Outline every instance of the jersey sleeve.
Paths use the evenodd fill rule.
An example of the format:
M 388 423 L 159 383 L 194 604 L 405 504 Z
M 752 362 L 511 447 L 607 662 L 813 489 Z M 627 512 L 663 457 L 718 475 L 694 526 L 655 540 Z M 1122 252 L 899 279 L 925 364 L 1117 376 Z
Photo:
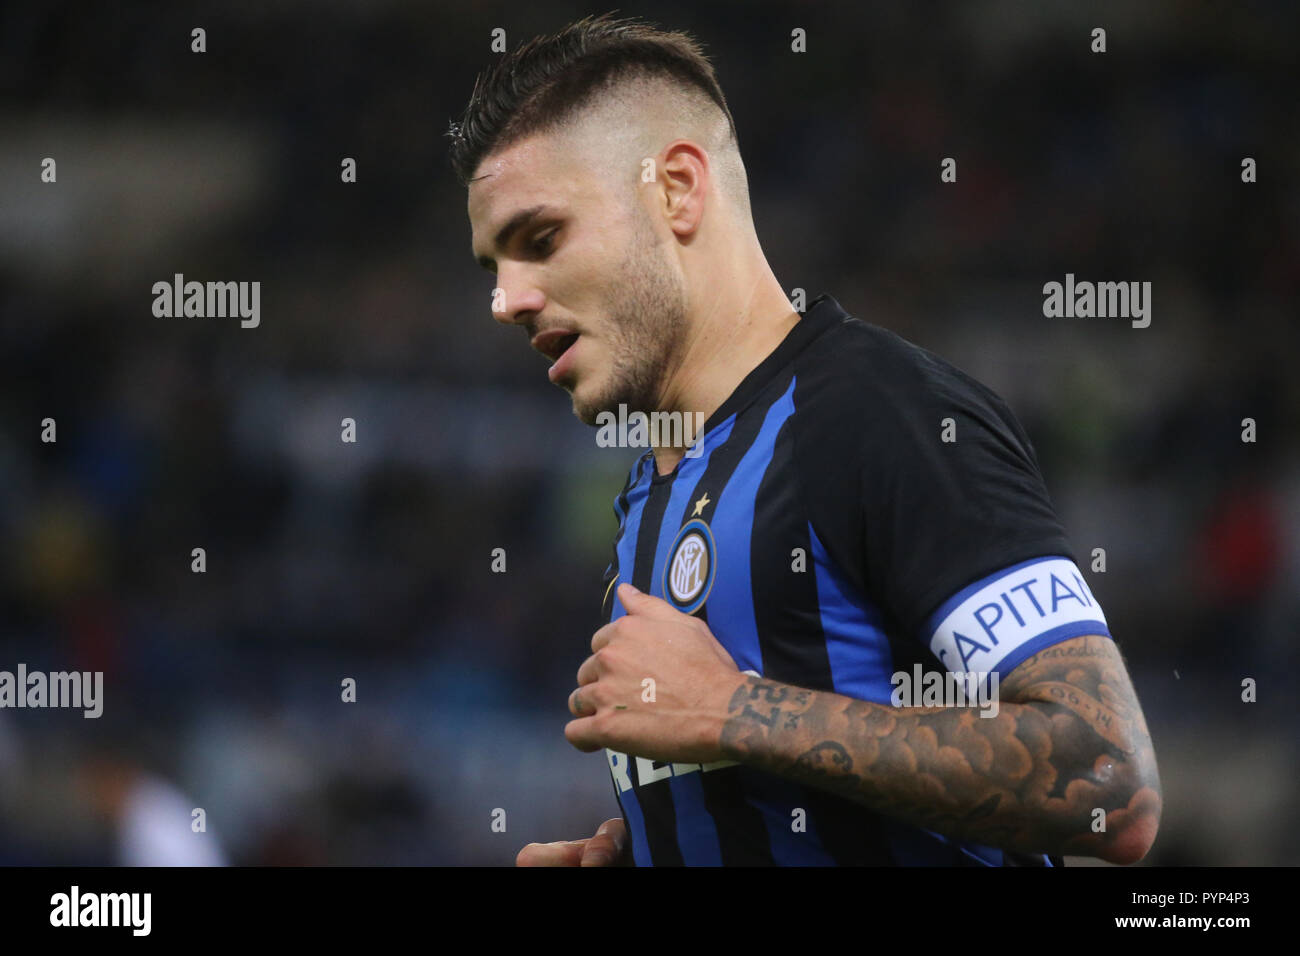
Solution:
M 872 602 L 886 611 L 905 636 L 925 644 L 949 671 L 1007 672 L 1027 656 L 1052 643 L 1086 633 L 1108 634 L 1103 614 L 1077 567 L 1069 541 L 1051 503 L 1029 439 L 1005 403 L 990 390 L 936 356 L 878 328 L 868 344 L 843 348 L 856 364 L 858 374 L 828 385 L 821 397 L 836 408 L 833 432 L 823 423 L 812 443 L 835 452 L 838 479 L 812 479 L 819 489 L 810 502 L 814 526 L 831 553 Z

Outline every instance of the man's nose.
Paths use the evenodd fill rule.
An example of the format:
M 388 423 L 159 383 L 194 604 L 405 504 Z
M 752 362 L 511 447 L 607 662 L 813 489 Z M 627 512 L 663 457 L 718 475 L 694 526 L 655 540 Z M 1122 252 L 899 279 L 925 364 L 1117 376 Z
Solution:
M 545 303 L 544 294 L 535 286 L 530 284 L 522 273 L 507 275 L 504 270 L 498 276 L 498 283 L 493 292 L 492 311 L 494 319 L 502 324 L 511 325 L 525 324 L 541 311 Z

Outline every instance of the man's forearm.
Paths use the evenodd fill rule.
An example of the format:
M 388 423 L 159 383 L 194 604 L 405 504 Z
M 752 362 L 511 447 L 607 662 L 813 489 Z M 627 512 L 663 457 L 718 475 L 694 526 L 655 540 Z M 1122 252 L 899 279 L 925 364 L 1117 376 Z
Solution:
M 1046 649 L 1017 670 L 1002 690 L 1031 687 L 1031 695 L 1044 697 L 1019 703 L 1001 702 L 996 717 L 982 717 L 975 708 L 896 708 L 831 693 L 806 690 L 750 675 L 733 694 L 720 740 L 724 756 L 846 797 L 877 811 L 951 837 L 1022 851 L 1096 856 L 1116 862 L 1131 862 L 1146 853 L 1160 812 L 1159 784 L 1146 726 L 1126 680 L 1107 679 L 1118 654 L 1109 640 L 1093 637 Z M 1105 832 L 1095 832 L 1098 807 L 1105 812 Z

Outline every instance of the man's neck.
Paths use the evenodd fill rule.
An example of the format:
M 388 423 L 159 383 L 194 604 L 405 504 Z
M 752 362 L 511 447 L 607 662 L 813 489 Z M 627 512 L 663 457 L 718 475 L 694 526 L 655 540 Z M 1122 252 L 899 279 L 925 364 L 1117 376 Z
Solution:
M 662 411 L 681 413 L 683 422 L 706 422 L 753 370 L 777 348 L 801 318 L 772 279 L 779 302 L 770 293 L 761 313 L 756 310 L 737 315 L 720 314 L 703 323 L 673 377 Z M 686 446 L 662 446 L 653 448 L 657 473 L 665 476 L 675 469 L 687 450 Z M 692 432 L 689 437 L 694 442 L 703 437 Z

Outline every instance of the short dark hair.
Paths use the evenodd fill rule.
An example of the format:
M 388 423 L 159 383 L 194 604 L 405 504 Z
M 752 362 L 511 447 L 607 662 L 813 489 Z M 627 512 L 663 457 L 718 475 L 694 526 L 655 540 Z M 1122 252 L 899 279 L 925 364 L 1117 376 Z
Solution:
M 484 157 L 542 129 L 557 127 L 579 112 L 601 88 L 632 77 L 662 78 L 705 92 L 727 118 L 732 140 L 739 144 L 734 120 L 711 64 L 696 40 L 684 32 L 666 32 L 637 19 L 613 19 L 610 13 L 574 22 L 553 35 L 536 37 L 506 54 L 479 76 L 462 120 L 449 126 L 451 165 L 462 184 L 467 185 Z

